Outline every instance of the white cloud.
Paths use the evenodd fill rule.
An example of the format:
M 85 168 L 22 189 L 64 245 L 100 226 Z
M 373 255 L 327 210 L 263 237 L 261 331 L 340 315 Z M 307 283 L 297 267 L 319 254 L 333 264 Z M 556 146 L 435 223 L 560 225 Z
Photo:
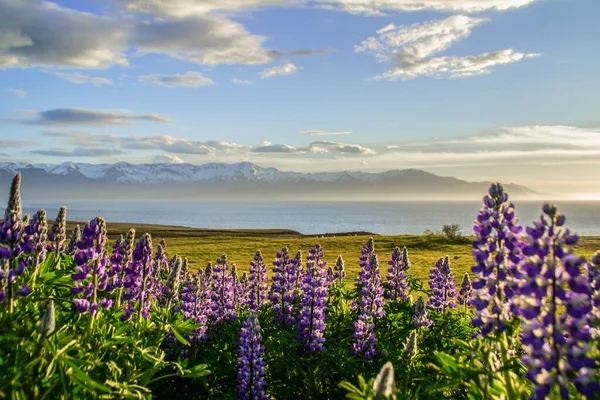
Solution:
M 296 153 L 300 151 L 298 148 L 285 144 L 273 144 L 267 141 L 264 141 L 259 145 L 251 148 L 250 152 L 257 153 Z
M 232 78 L 230 81 L 235 84 L 242 85 L 253 85 L 254 83 L 253 81 L 240 79 L 236 78 Z
M 315 136 L 327 136 L 346 135 L 352 134 L 355 132 L 347 131 L 334 131 L 314 130 L 306 130 L 298 132 L 302 135 Z
M 459 12 L 473 13 L 491 10 L 504 11 L 514 8 L 519 8 L 530 4 L 537 0 L 319 0 L 321 4 L 329 5 L 331 9 L 336 9 L 348 12 L 354 14 L 360 14 L 372 16 L 380 16 L 385 14 L 385 11 L 414 11 L 429 10 Z
M 162 163 L 169 164 L 180 164 L 185 162 L 179 157 L 174 155 L 164 154 L 154 156 L 153 163 L 164 164 Z
M 127 125 L 134 121 L 169 122 L 173 121 L 170 117 L 156 114 L 133 114 L 126 111 L 99 110 L 93 109 L 70 108 L 55 109 L 39 112 L 37 114 L 37 118 L 33 120 L 22 120 L 18 122 L 26 124 L 53 125 L 81 125 L 92 126 L 115 125 Z
M 298 67 L 291 63 L 287 63 L 282 65 L 269 68 L 259 72 L 259 74 L 262 79 L 267 79 L 279 75 L 290 75 L 294 74 L 303 67 Z
M 146 54 L 150 53 L 165 54 L 171 57 L 206 65 L 229 64 L 261 64 L 269 62 L 271 58 L 266 50 L 262 47 L 265 37 L 248 33 L 241 24 L 216 15 L 199 15 L 176 19 L 158 19 L 135 25 L 130 40 L 137 50 L 137 54 Z
M 537 54 L 517 52 L 511 49 L 502 50 L 478 55 L 459 57 L 448 56 L 436 57 L 431 57 L 446 50 L 456 42 L 469 36 L 473 28 L 489 20 L 482 18 L 478 18 L 462 15 L 456 15 L 442 19 L 414 25 L 397 27 L 392 24 L 388 25 L 377 31 L 379 37 L 371 37 L 355 46 L 355 53 L 365 52 L 374 55 L 379 62 L 392 63 L 398 66 L 378 76 L 374 79 L 409 79 L 421 76 L 437 76 L 464 77 L 489 73 L 490 67 L 517 62 L 522 59 L 537 56 Z
M 179 86 L 194 87 L 211 85 L 215 85 L 215 82 L 210 78 L 205 76 L 200 72 L 195 72 L 189 71 L 184 74 L 166 75 L 155 74 L 151 75 L 144 75 L 139 77 L 139 81 L 167 87 Z
M 27 97 L 27 92 L 25 90 L 17 89 L 12 89 L 11 92 L 15 95 L 19 97 Z
M 36 66 L 55 66 L 77 68 L 105 68 L 111 65 L 128 65 L 124 53 L 125 36 L 126 30 L 119 21 L 86 13 L 63 8 L 53 3 L 40 1 L 24 0 L 20 1 L 0 1 L 0 68 Z
M 360 145 L 354 144 L 350 144 L 328 141 L 315 141 L 310 144 L 308 148 L 308 152 L 312 154 L 337 154 L 360 155 L 371 155 L 376 154 L 376 151 L 366 147 Z
M 75 84 L 79 84 L 90 83 L 96 85 L 112 85 L 113 81 L 110 79 L 102 77 L 94 77 L 78 73 L 61 73 L 59 72 L 45 71 L 51 74 L 61 78 L 67 81 Z

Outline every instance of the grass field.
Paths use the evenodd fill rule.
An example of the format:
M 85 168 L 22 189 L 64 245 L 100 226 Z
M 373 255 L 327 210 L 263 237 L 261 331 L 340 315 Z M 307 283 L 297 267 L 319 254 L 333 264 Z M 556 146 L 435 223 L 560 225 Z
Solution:
M 125 234 L 130 227 L 135 228 L 138 235 L 146 232 L 151 233 L 155 243 L 165 238 L 169 256 L 176 254 L 189 259 L 191 270 L 196 270 L 200 267 L 204 268 L 209 261 L 213 262 L 222 254 L 227 254 L 230 263 L 235 263 L 240 271 L 247 271 L 256 250 L 261 250 L 270 270 L 277 251 L 283 246 L 288 246 L 292 255 L 299 249 L 305 255 L 314 244 L 319 243 L 324 247 L 325 260 L 332 266 L 340 253 L 345 261 L 345 266 L 350 282 L 358 272 L 361 247 L 370 236 L 363 234 L 351 234 L 331 236 L 306 236 L 294 231 L 284 230 L 213 230 L 155 225 L 124 224 L 108 222 L 108 231 L 112 239 L 120 234 Z M 427 280 L 431 266 L 439 258 L 449 254 L 457 285 L 465 272 L 469 272 L 473 263 L 471 255 L 471 237 L 452 239 L 436 235 L 417 235 L 383 236 L 373 235 L 384 276 L 390 254 L 395 246 L 407 246 L 412 264 L 411 272 L 415 278 Z M 600 247 L 600 237 L 582 237 L 576 251 L 578 255 L 582 255 L 589 259 Z M 75 225 L 70 222 L 69 230 Z

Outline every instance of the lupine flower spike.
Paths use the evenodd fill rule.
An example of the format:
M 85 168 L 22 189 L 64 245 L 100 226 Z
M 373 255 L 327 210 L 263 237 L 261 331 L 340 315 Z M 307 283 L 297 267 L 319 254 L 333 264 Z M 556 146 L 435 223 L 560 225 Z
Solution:
M 64 251 L 64 242 L 66 239 L 66 207 L 61 207 L 57 216 L 48 234 L 48 251 L 53 253 L 58 254 Z
M 77 224 L 73 231 L 66 249 L 65 248 L 65 253 L 68 255 L 74 255 L 77 250 L 77 244 L 80 240 L 81 236 L 80 226 L 78 225 Z
M 126 272 L 126 268 L 129 268 L 132 259 L 135 237 L 135 229 L 130 229 L 125 239 L 119 238 L 113 247 L 113 254 L 110 260 L 111 262 L 109 286 L 111 290 L 117 289 L 116 298 L 116 305 L 118 309 L 121 305 L 123 295 Z
M 595 327 L 591 330 L 594 338 L 600 337 L 600 250 L 592 257 L 591 261 L 587 266 L 587 271 L 591 286 L 592 292 L 592 307 L 593 307 L 591 315 L 592 323 Z
M 508 324 L 512 324 L 518 311 L 513 301 L 521 275 L 518 267 L 522 258 L 520 236 L 522 229 L 515 214 L 514 205 L 508 202 L 508 196 L 501 184 L 495 183 L 490 186 L 489 193 L 483 198 L 484 208 L 480 210 L 474 228 L 476 239 L 473 243 L 473 257 L 476 263 L 471 269 L 475 277 L 472 284 L 474 298 L 471 303 L 475 309 L 472 324 L 479 329 L 482 336 L 504 332 Z
M 428 301 L 428 307 L 437 311 L 444 312 L 449 308 L 456 308 L 456 303 L 454 300 L 457 294 L 453 275 L 451 270 L 448 255 L 443 258 L 440 258 L 430 272 L 430 280 L 429 284 L 432 291 Z
M 34 289 L 40 265 L 44 261 L 46 254 L 47 224 L 46 214 L 45 210 L 39 210 L 30 220 L 29 224 L 24 229 L 23 242 L 22 247 L 23 253 L 28 255 L 25 259 L 21 258 L 18 262 L 25 263 L 27 267 L 31 267 L 32 269 L 30 276 L 31 286 Z
M 150 316 L 150 307 L 152 288 L 152 272 L 153 268 L 152 255 L 152 240 L 150 235 L 146 232 L 138 241 L 135 249 L 132 253 L 132 261 L 125 268 L 124 291 L 123 298 L 127 300 L 120 320 L 127 321 L 135 311 L 139 314 L 139 321 Z
M 168 309 L 173 305 L 175 305 L 179 299 L 179 290 L 181 283 L 181 271 L 183 263 L 181 257 L 177 256 L 174 267 L 170 272 L 166 282 L 162 288 L 162 294 L 160 302 L 162 306 Z
M 405 246 L 402 251 L 397 246 L 392 253 L 391 258 L 388 262 L 387 287 L 387 297 L 396 304 L 402 301 L 406 301 L 407 297 L 408 284 L 407 283 L 408 277 L 407 273 L 410 267 L 410 262 L 408 256 L 408 252 Z
M 409 335 L 409 337 L 405 343 L 403 349 L 408 358 L 412 360 L 417 355 L 418 351 L 418 347 L 417 330 L 412 330 Z
M 467 308 L 471 301 L 473 297 L 473 293 L 471 281 L 468 273 L 465 273 L 463 277 L 459 294 L 457 297 L 459 304 L 464 305 L 465 313 L 467 312 Z
M 581 272 L 586 262 L 584 258 L 575 256 L 571 247 L 577 244 L 579 238 L 564 227 L 565 217 L 555 206 L 546 203 L 543 207 L 543 215 L 527 231 L 526 245 L 523 250 L 526 260 L 522 267 L 524 274 L 524 281 L 520 290 L 522 325 L 522 342 L 526 355 L 521 359 L 529 369 L 525 375 L 534 383 L 534 399 L 542 399 L 559 395 L 564 399 L 570 399 L 569 387 L 572 383 L 580 393 L 592 399 L 600 390 L 600 385 L 594 378 L 596 371 L 596 361 L 589 356 L 589 343 L 592 339 L 590 328 L 590 313 L 592 309 L 592 290 L 588 275 Z
M 259 400 L 266 399 L 266 383 L 265 378 L 266 374 L 265 365 L 263 358 L 264 347 L 262 341 L 261 329 L 255 312 L 251 311 L 247 320 L 242 323 L 242 328 L 240 333 L 240 337 L 238 355 L 238 383 L 237 387 L 238 391 L 238 399 L 251 400 Z
M 24 264 L 17 261 L 18 256 L 21 252 L 21 241 L 24 228 L 22 220 L 21 198 L 20 195 L 21 175 L 17 174 L 13 179 L 3 221 L 0 227 L 0 304 L 6 299 L 8 300 L 8 312 L 13 313 L 14 296 L 25 296 L 31 293 L 31 289 L 25 284 L 20 288 L 15 290 L 14 286 L 16 277 L 22 275 L 24 271 Z
M 342 257 L 342 255 L 338 255 L 334 268 L 333 267 L 334 271 L 333 278 L 338 286 L 342 287 L 343 285 L 343 280 L 346 276 L 346 273 L 344 267 L 344 261 Z
M 375 329 L 375 321 L 385 316 L 383 295 L 384 289 L 381 283 L 381 279 L 377 255 L 373 253 L 370 260 L 366 261 L 361 272 L 361 280 L 359 284 L 360 289 L 358 308 L 360 311 L 358 321 L 354 323 L 355 329 L 353 336 L 355 340 L 352 346 L 353 352 L 368 359 L 374 358 L 376 354 L 375 347 L 376 338 Z
M 90 312 L 89 329 L 93 324 L 93 320 L 99 306 L 106 309 L 112 305 L 112 300 L 106 296 L 101 299 L 101 292 L 105 292 L 107 288 L 108 275 L 107 273 L 108 257 L 105 249 L 107 240 L 106 235 L 106 224 L 103 218 L 97 217 L 89 222 L 84 228 L 82 234 L 81 239 L 77 244 L 78 249 L 74 257 L 75 265 L 74 272 L 71 276 L 74 284 L 70 291 L 79 297 L 74 298 L 72 304 L 72 309 L 81 313 Z
M 324 350 L 326 322 L 325 314 L 328 290 L 327 273 L 325 269 L 325 263 L 322 259 L 323 255 L 322 247 L 318 244 L 311 249 L 307 258 L 306 267 L 302 280 L 301 308 L 298 323 L 298 333 L 297 337 L 302 343 L 304 350 L 308 352 L 314 352 Z
M 415 304 L 415 310 L 412 319 L 411 323 L 413 327 L 428 327 L 432 325 L 432 321 L 427 318 L 428 311 L 425 304 L 424 298 L 420 295 Z
M 262 255 L 260 251 L 257 251 L 250 265 L 249 286 L 249 306 L 251 310 L 255 310 L 264 305 L 267 299 L 268 287 L 267 268 Z
M 236 306 L 234 302 L 234 289 L 232 283 L 232 276 L 228 273 L 229 267 L 227 259 L 227 255 L 223 255 L 218 258 L 216 264 L 212 270 L 212 286 L 211 303 L 212 307 L 211 314 L 213 324 L 217 325 L 223 322 L 237 317 Z
M 301 285 L 302 285 L 301 278 L 304 274 L 304 271 L 302 257 L 302 252 L 298 251 L 294 257 L 290 261 L 290 271 L 288 277 L 288 281 L 293 282 L 293 286 L 294 288 L 293 292 L 293 296 L 294 301 L 299 298 Z
M 355 279 L 355 287 L 358 293 L 360 293 L 362 284 L 365 279 L 363 275 L 369 272 L 364 270 L 369 268 L 367 267 L 372 255 L 376 253 L 375 252 L 374 242 L 371 236 L 366 243 L 362 248 L 361 252 L 360 261 L 360 265 L 361 269 L 359 273 Z M 353 301 L 351 305 L 351 309 L 354 310 L 356 309 L 358 305 L 356 301 Z
M 294 280 L 295 274 L 294 267 L 289 256 L 289 252 L 288 248 L 284 246 L 276 255 L 276 259 L 273 263 L 273 273 L 270 297 L 272 304 L 273 318 L 276 323 L 281 324 L 290 325 L 295 322 L 293 316 L 294 306 L 293 302 L 294 298 Z
M 206 302 L 208 293 L 204 288 L 204 281 L 206 278 L 203 271 L 200 270 L 183 283 L 183 287 L 181 293 L 181 309 L 184 315 L 184 320 L 193 319 L 194 324 L 200 324 L 201 326 L 194 330 L 194 335 L 188 338 L 191 342 L 200 342 L 206 339 L 207 321 L 207 313 L 209 304 Z

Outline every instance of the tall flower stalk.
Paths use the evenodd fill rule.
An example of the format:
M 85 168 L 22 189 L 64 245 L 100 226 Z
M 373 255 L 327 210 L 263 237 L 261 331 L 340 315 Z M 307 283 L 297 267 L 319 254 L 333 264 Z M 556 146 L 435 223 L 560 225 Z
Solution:
M 327 273 L 325 269 L 322 247 L 318 244 L 311 249 L 307 258 L 306 269 L 302 279 L 301 307 L 298 322 L 298 333 L 297 337 L 302 343 L 304 350 L 311 353 L 324 350 L 326 319 L 325 315 L 328 291 Z
M 345 266 L 344 261 L 342 255 L 338 255 L 335 265 L 333 269 L 334 272 L 333 277 L 336 286 L 343 287 L 344 283 L 344 278 L 346 277 Z
M 292 302 L 296 302 L 296 299 L 300 299 L 299 298 L 302 282 L 302 277 L 304 274 L 303 260 L 302 255 L 302 251 L 298 250 L 294 257 L 290 259 L 290 266 L 287 280 L 293 285 Z
M 55 254 L 56 256 L 65 250 L 64 242 L 66 239 L 66 207 L 62 206 L 59 210 L 58 214 L 52 225 L 50 230 L 48 234 L 48 242 L 47 247 L 48 251 Z
M 484 206 L 480 211 L 474 226 L 474 231 L 476 239 L 473 243 L 473 257 L 476 263 L 471 269 L 475 277 L 472 283 L 474 297 L 472 303 L 475 308 L 475 314 L 471 324 L 479 329 L 483 336 L 504 332 L 508 326 L 512 324 L 518 314 L 514 301 L 515 295 L 521 276 L 519 269 L 522 257 L 520 237 L 522 229 L 518 222 L 513 203 L 508 201 L 508 195 L 499 183 L 491 184 L 488 194 L 483 198 Z
M 81 233 L 80 226 L 76 225 L 73 231 L 68 244 L 65 250 L 65 254 L 73 256 L 77 250 L 77 244 L 81 239 Z
M 123 292 L 125 289 L 126 268 L 129 268 L 132 258 L 135 239 L 135 230 L 131 228 L 123 241 L 118 239 L 113 247 L 113 254 L 110 260 L 111 262 L 111 268 L 109 273 L 110 279 L 109 284 L 112 289 L 117 289 L 115 304 L 117 308 L 120 308 L 123 297 Z
M 112 305 L 112 300 L 106 296 L 99 300 L 100 292 L 104 292 L 107 288 L 108 276 L 107 272 L 108 258 L 105 248 L 107 240 L 106 235 L 107 232 L 105 220 L 100 217 L 96 217 L 86 224 L 83 230 L 80 241 L 77 244 L 77 251 L 74 256 L 75 265 L 74 272 L 71 276 L 74 284 L 70 291 L 79 297 L 73 299 L 72 309 L 84 313 L 90 311 L 88 330 L 92 329 L 98 306 L 106 309 Z
M 363 246 L 362 246 L 360 258 L 360 267 L 361 269 L 355 279 L 355 287 L 358 294 L 359 292 L 359 297 L 362 289 L 362 285 L 365 280 L 365 276 L 370 276 L 369 267 L 369 262 L 371 258 L 375 253 L 374 239 L 371 236 Z M 351 309 L 354 310 L 359 306 L 356 300 L 351 303 Z
M 471 281 L 468 273 L 465 273 L 462 280 L 461 287 L 459 293 L 457 297 L 459 304 L 464 306 L 464 313 L 466 314 L 471 301 L 473 297 L 473 293 Z
M 414 314 L 412 315 L 411 325 L 418 328 L 423 327 L 427 327 L 431 326 L 432 322 L 428 317 L 428 312 L 423 296 L 419 296 L 415 304 Z
M 388 299 L 397 304 L 401 301 L 407 301 L 408 279 L 408 271 L 410 268 L 410 261 L 408 256 L 408 252 L 405 246 L 402 251 L 396 246 L 392 253 L 391 258 L 388 262 L 388 273 L 386 277 L 387 281 L 387 289 L 386 294 Z
M 129 320 L 135 311 L 140 322 L 144 319 L 150 317 L 150 310 L 152 283 L 152 272 L 153 268 L 152 255 L 152 240 L 150 234 L 146 233 L 138 241 L 135 249 L 132 253 L 132 260 L 125 268 L 124 290 L 123 297 L 127 302 L 124 307 L 123 314 L 121 318 L 124 321 Z
M 24 231 L 22 249 L 27 256 L 24 260 L 22 259 L 18 262 L 25 262 L 28 267 L 32 268 L 29 279 L 30 281 L 32 290 L 34 290 L 40 265 L 44 261 L 46 254 L 47 224 L 46 210 L 39 210 L 30 220 L 27 226 L 24 227 Z
M 385 315 L 384 306 L 385 302 L 383 298 L 384 289 L 381 283 L 381 278 L 377 254 L 372 253 L 370 259 L 365 262 L 360 276 L 361 280 L 359 284 L 360 289 L 358 306 L 359 314 L 358 320 L 354 323 L 355 331 L 353 335 L 354 340 L 352 347 L 354 354 L 362 356 L 368 359 L 374 358 L 376 354 L 375 345 L 376 340 L 375 325 L 375 321 L 381 318 Z
M 293 303 L 294 287 L 294 282 L 293 278 L 295 275 L 293 271 L 288 248 L 284 246 L 276 255 L 276 259 L 273 263 L 273 272 L 270 298 L 272 305 L 273 318 L 276 323 L 280 325 L 290 325 L 294 323 L 293 313 L 294 307 Z
M 430 273 L 430 280 L 429 284 L 431 289 L 431 294 L 428 301 L 428 308 L 445 313 L 448 308 L 456 308 L 457 304 L 454 300 L 457 294 L 453 275 L 450 266 L 449 257 L 445 256 L 437 261 Z
M 184 315 L 184 320 L 192 319 L 195 324 L 202 325 L 195 329 L 192 336 L 188 339 L 193 342 L 200 342 L 206 339 L 207 323 L 208 317 L 207 312 L 209 307 L 207 293 L 204 282 L 206 278 L 202 270 L 200 270 L 183 283 L 181 294 L 181 309 Z
M 15 290 L 15 278 L 23 274 L 25 265 L 23 263 L 19 263 L 18 258 L 21 252 L 21 241 L 24 228 L 22 218 L 21 198 L 20 193 L 21 179 L 21 175 L 18 174 L 13 178 L 10 190 L 8 202 L 5 211 L 4 219 L 0 227 L 0 292 L 0 302 L 8 301 L 8 313 L 12 314 L 14 307 L 14 298 L 19 295 L 24 296 L 28 295 L 31 291 L 28 285 L 24 284 L 21 288 Z
M 247 320 L 242 323 L 242 328 L 240 333 L 240 337 L 238 355 L 238 371 L 237 375 L 238 381 L 238 399 L 251 400 L 261 400 L 266 399 L 266 382 L 265 378 L 266 374 L 265 365 L 263 358 L 264 346 L 262 342 L 261 328 L 255 311 L 251 311 Z
M 581 273 L 585 263 L 585 258 L 574 256 L 571 247 L 577 244 L 579 238 L 564 227 L 565 217 L 555 206 L 546 203 L 543 207 L 543 216 L 527 229 L 526 246 L 522 249 L 526 259 L 523 265 L 524 280 L 520 289 L 521 314 L 522 318 L 522 342 L 526 355 L 521 359 L 528 368 L 526 375 L 534 384 L 534 398 L 545 398 L 554 394 L 566 399 L 570 398 L 569 387 L 572 383 L 580 393 L 590 398 L 597 394 L 600 389 L 600 385 L 594 378 L 596 371 L 596 361 L 589 356 L 589 343 L 592 339 L 590 328 L 590 313 L 592 309 L 592 288 L 587 274 Z
M 257 251 L 252 262 L 250 263 L 249 288 L 249 306 L 251 310 L 256 310 L 262 307 L 266 303 L 268 286 L 267 269 L 264 259 L 261 252 Z
M 234 291 L 232 277 L 229 271 L 230 267 L 227 260 L 227 255 L 223 255 L 217 259 L 216 264 L 212 269 L 212 289 L 211 298 L 212 308 L 211 315 L 214 325 L 218 325 L 223 322 L 237 317 L 237 313 L 234 301 Z

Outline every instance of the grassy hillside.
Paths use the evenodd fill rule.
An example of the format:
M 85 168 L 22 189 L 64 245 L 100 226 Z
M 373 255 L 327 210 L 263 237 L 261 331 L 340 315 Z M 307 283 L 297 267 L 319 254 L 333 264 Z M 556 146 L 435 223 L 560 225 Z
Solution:
M 348 276 L 352 279 L 358 273 L 361 247 L 370 236 L 364 233 L 329 236 L 305 236 L 291 230 L 213 230 L 153 225 L 109 224 L 108 229 L 112 238 L 119 234 L 125 234 L 130 227 L 135 228 L 138 234 L 150 232 L 157 244 L 163 237 L 166 241 L 169 255 L 178 254 L 189 259 L 191 268 L 195 270 L 200 267 L 204 268 L 209 261 L 214 262 L 218 256 L 224 253 L 228 255 L 230 263 L 235 263 L 240 271 L 247 271 L 251 260 L 256 250 L 261 250 L 270 268 L 277 251 L 283 246 L 288 246 L 292 254 L 301 249 L 305 255 L 316 242 L 323 246 L 327 263 L 333 265 L 339 253 L 343 256 Z M 442 236 L 409 235 L 395 236 L 381 236 L 373 235 L 383 270 L 387 268 L 387 261 L 395 246 L 407 246 L 412 264 L 411 273 L 419 279 L 427 279 L 431 266 L 440 256 L 449 255 L 457 283 L 465 272 L 469 272 L 473 262 L 471 255 L 471 238 L 448 239 Z M 600 247 L 600 237 L 583 237 L 577 249 L 577 254 L 590 258 Z M 75 224 L 69 223 L 70 230 Z

